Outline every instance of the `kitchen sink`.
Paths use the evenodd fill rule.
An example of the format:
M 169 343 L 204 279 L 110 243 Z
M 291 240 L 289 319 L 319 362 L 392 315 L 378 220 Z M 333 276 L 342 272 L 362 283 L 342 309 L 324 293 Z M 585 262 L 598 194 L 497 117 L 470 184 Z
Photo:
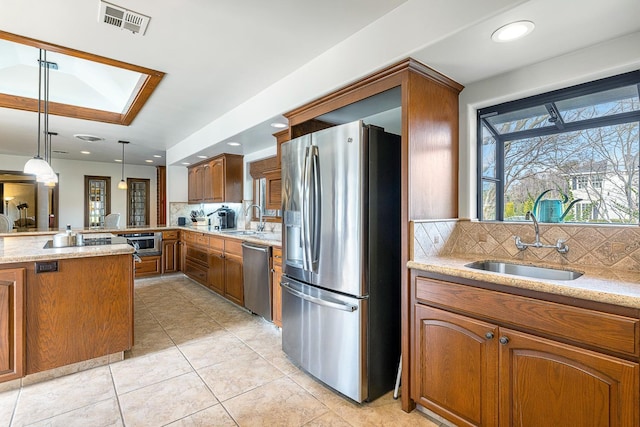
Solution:
M 583 274 L 575 271 L 541 267 L 512 263 L 492 261 L 479 261 L 464 265 L 470 268 L 519 276 L 523 276 L 537 279 L 558 280 L 575 280 Z
M 224 231 L 222 233 L 237 236 L 251 236 L 259 239 L 268 240 L 281 240 L 281 234 L 279 233 L 261 232 L 253 230 L 232 230 L 230 231 Z
M 223 231 L 221 232 L 225 234 L 236 235 L 254 235 L 258 234 L 258 232 L 253 230 L 233 230 L 231 231 Z

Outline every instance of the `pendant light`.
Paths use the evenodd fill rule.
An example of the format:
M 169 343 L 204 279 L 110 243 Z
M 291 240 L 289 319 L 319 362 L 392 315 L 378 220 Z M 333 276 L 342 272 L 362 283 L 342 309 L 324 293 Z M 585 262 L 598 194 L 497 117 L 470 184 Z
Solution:
M 121 140 L 117 142 L 121 144 L 122 144 L 122 169 L 121 180 L 118 185 L 118 189 L 122 190 L 126 190 L 127 188 L 127 183 L 124 178 L 125 155 L 125 144 L 127 144 L 130 142 Z
M 49 163 L 40 156 L 42 113 L 41 109 L 42 101 L 42 88 L 43 84 L 42 69 L 44 66 L 45 70 L 44 87 L 45 85 L 44 116 L 44 132 L 48 133 L 48 111 L 49 105 L 48 101 L 49 89 L 49 64 L 46 58 L 46 50 L 39 49 L 39 55 L 38 66 L 39 70 L 38 75 L 38 129 L 37 154 L 25 164 L 23 171 L 25 174 L 36 175 L 37 181 L 44 182 L 55 174 Z

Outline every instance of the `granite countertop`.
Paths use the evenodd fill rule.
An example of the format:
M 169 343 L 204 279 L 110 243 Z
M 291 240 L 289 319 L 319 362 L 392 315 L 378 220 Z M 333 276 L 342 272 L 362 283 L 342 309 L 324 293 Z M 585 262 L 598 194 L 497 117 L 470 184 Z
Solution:
M 215 229 L 209 226 L 204 225 L 202 226 L 178 226 L 177 228 L 179 229 L 203 233 L 213 235 L 220 237 L 229 238 L 270 246 L 281 246 L 281 232 L 257 232 L 254 230 L 227 230 L 223 231 Z
M 620 271 L 603 268 L 586 268 L 579 265 L 562 267 L 555 265 L 531 264 L 538 266 L 571 270 L 583 273 L 581 277 L 574 280 L 554 280 L 538 279 L 480 270 L 464 267 L 468 263 L 481 260 L 488 260 L 518 263 L 518 260 L 491 259 L 490 257 L 479 259 L 477 255 L 471 256 L 458 255 L 445 257 L 437 256 L 413 260 L 408 263 L 409 268 L 503 285 L 536 291 L 640 309 L 640 274 L 632 271 Z
M 128 244 L 117 244 L 98 246 L 76 246 L 44 249 L 45 244 L 50 240 L 53 233 L 32 235 L 26 235 L 19 233 L 14 233 L 10 236 L 4 235 L 0 239 L 0 264 L 39 261 L 58 259 L 75 258 L 128 254 L 132 254 L 134 251 L 133 247 Z M 97 238 L 104 237 L 112 237 L 112 233 L 100 233 L 92 236 Z

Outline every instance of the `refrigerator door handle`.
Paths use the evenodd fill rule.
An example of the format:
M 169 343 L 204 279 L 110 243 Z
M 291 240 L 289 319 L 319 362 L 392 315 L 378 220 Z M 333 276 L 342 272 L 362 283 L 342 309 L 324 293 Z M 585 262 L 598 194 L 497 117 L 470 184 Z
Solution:
M 301 226 L 303 269 L 310 272 L 312 266 L 310 240 L 311 240 L 310 231 L 310 213 L 311 171 L 312 167 L 310 157 L 311 156 L 310 147 L 305 148 L 305 155 L 303 169 L 302 197 L 301 210 Z
M 286 291 L 297 297 L 315 304 L 325 306 L 331 308 L 338 309 L 343 311 L 352 312 L 356 311 L 358 307 L 354 305 L 350 304 L 346 304 L 333 302 L 325 300 L 320 298 L 314 297 L 299 291 L 290 287 L 288 282 L 281 282 L 281 287 Z
M 314 272 L 317 272 L 317 267 L 319 254 L 321 219 L 321 211 L 322 213 L 321 202 L 320 168 L 319 161 L 319 150 L 318 146 L 311 146 L 312 167 L 313 171 L 312 176 L 313 180 L 312 184 L 313 194 L 313 206 L 312 211 L 313 218 L 311 222 L 313 226 L 312 234 L 310 234 L 310 266 Z

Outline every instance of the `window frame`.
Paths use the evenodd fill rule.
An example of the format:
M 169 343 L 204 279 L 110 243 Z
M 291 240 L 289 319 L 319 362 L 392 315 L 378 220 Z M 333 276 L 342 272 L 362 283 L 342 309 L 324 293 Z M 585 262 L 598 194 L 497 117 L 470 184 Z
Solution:
M 640 110 L 566 123 L 562 119 L 554 103 L 563 100 L 632 85 L 636 86 L 640 95 L 640 69 L 630 72 L 581 84 L 483 108 L 477 110 L 476 148 L 477 158 L 477 183 L 476 187 L 477 195 L 476 200 L 477 216 L 479 221 L 491 221 L 504 222 L 504 208 L 505 204 L 504 189 L 504 154 L 505 142 L 515 140 L 579 131 L 587 129 L 640 121 Z M 552 116 L 556 114 L 555 126 L 549 126 L 510 133 L 500 134 L 486 119 L 496 115 L 533 107 L 544 105 Z M 483 176 L 483 126 L 492 135 L 496 142 L 495 177 Z M 496 219 L 483 219 L 483 186 L 484 182 L 494 182 L 496 186 Z

